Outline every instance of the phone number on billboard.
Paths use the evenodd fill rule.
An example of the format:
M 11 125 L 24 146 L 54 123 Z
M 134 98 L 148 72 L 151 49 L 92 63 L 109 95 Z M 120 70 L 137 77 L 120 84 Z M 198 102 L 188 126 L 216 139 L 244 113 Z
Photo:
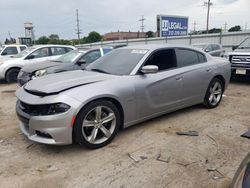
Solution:
M 162 32 L 165 34 L 169 36 L 174 36 L 187 35 L 187 31 L 169 31 L 167 32 Z

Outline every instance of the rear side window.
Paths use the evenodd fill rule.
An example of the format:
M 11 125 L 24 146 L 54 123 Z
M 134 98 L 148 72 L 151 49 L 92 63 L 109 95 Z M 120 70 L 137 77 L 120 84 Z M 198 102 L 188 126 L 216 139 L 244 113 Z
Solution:
M 13 55 L 18 53 L 17 48 L 15 47 L 6 47 L 2 53 L 1 55 Z
M 198 57 L 199 61 L 199 63 L 202 63 L 207 61 L 205 55 L 204 55 L 201 53 L 197 52 Z
M 52 47 L 51 50 L 52 56 L 61 55 L 67 53 L 66 49 L 62 47 Z
M 177 60 L 179 65 L 183 67 L 184 66 L 188 66 L 196 64 L 198 64 L 200 61 L 196 52 L 192 50 L 182 49 L 177 49 L 176 52 Z
M 199 52 L 193 50 L 183 49 L 176 49 L 176 53 L 178 65 L 183 66 L 181 67 L 186 66 L 195 65 L 195 64 L 207 62 L 206 56 L 203 54 Z
M 111 49 L 105 48 L 103 48 L 103 54 L 105 54 L 111 51 Z
M 72 48 L 67 48 L 69 47 L 65 48 L 66 52 L 69 52 L 73 50 Z
M 216 44 L 213 44 L 212 47 L 213 50 L 219 50 L 220 48 L 220 46 Z
M 20 49 L 22 51 L 26 49 L 26 47 L 25 46 L 21 46 Z

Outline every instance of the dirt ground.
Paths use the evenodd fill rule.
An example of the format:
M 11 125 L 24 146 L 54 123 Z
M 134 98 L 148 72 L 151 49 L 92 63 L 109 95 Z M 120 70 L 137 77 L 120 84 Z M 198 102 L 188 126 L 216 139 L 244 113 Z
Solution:
M 91 150 L 75 145 L 55 147 L 34 143 L 28 140 L 21 133 L 18 127 L 18 122 L 15 112 L 15 96 L 16 84 L 7 85 L 1 82 L 0 87 L 0 187 L 8 188 L 21 187 L 27 188 L 36 187 L 103 187 L 160 187 L 179 188 L 228 187 L 240 162 L 250 150 L 250 140 L 239 136 L 250 128 L 250 81 L 246 82 L 237 81 L 230 84 L 219 107 L 215 109 L 208 110 L 199 105 L 172 113 L 132 127 L 120 132 L 110 145 L 97 150 Z M 199 136 L 190 137 L 176 135 L 176 131 L 186 131 L 194 130 L 199 132 Z

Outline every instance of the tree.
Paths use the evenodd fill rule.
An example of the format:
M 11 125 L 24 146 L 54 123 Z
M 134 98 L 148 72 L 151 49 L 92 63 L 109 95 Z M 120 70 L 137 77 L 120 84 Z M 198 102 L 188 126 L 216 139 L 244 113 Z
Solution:
M 213 28 L 209 30 L 208 33 L 218 33 L 222 32 L 222 29 L 220 28 Z
M 241 26 L 237 25 L 235 26 L 230 28 L 228 31 L 229 32 L 241 31 Z
M 49 39 L 54 40 L 59 40 L 59 36 L 56 34 L 51 34 L 49 37 Z
M 9 39 L 7 38 L 6 37 L 5 44 L 16 44 L 16 39 L 12 38 Z
M 40 37 L 36 42 L 36 44 L 48 44 L 50 40 L 48 37 L 44 36 Z
M 98 42 L 102 40 L 102 36 L 97 32 L 95 31 L 93 31 L 89 33 L 88 36 L 88 38 L 87 36 L 85 41 L 83 42 L 88 43 Z
M 148 31 L 147 33 L 146 31 L 146 35 L 149 39 L 150 38 L 154 37 L 154 32 L 152 31 Z

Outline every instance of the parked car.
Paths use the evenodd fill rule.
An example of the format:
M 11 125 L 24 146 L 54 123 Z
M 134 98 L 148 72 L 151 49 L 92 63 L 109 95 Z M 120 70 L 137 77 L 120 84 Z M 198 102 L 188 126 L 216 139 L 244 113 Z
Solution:
M 175 45 L 141 45 L 137 46 L 130 46 L 114 50 L 87 66 L 85 70 L 70 71 L 56 74 L 52 74 L 32 80 L 17 90 L 16 94 L 17 98 L 16 111 L 21 123 L 20 127 L 23 133 L 31 140 L 39 143 L 60 145 L 71 144 L 73 140 L 82 145 L 92 148 L 98 148 L 110 143 L 117 133 L 120 128 L 125 128 L 163 114 L 189 106 L 202 103 L 208 108 L 215 108 L 220 104 L 223 93 L 227 87 L 230 79 L 230 63 L 224 58 L 213 58 L 208 54 L 196 49 L 188 47 Z
M 49 61 L 45 61 L 38 64 L 37 63 L 33 63 L 28 65 L 25 65 L 21 70 L 18 75 L 18 81 L 19 85 L 23 85 L 32 79 L 49 74 L 54 73 L 58 73 L 60 72 L 76 70 L 85 68 L 88 65 L 94 61 L 112 50 L 112 48 L 94 48 L 96 49 L 92 49 L 85 51 L 74 50 L 63 55 L 62 56 L 55 60 Z
M 27 46 L 25 45 L 11 44 L 9 45 L 5 45 L 1 47 L 0 52 L 0 57 L 9 57 L 17 54 L 26 49 L 27 49 Z
M 8 83 L 17 81 L 17 77 L 20 70 L 24 65 L 26 65 L 34 63 L 39 63 L 46 60 L 52 60 L 56 59 L 62 55 L 72 50 L 75 50 L 76 48 L 72 46 L 56 45 L 44 45 L 42 46 L 37 46 L 31 47 L 14 56 L 10 59 L 0 60 L 0 79 L 5 79 Z
M 232 48 L 233 52 L 231 52 L 227 53 L 225 57 L 228 58 L 231 63 L 232 72 L 232 76 L 237 76 L 235 75 L 244 76 L 250 76 L 250 38 L 246 38 L 241 44 Z
M 230 186 L 230 188 L 249 188 L 250 186 L 250 153 L 247 154 L 247 155 L 242 161 L 235 174 L 232 182 Z
M 201 43 L 199 44 L 195 44 L 191 45 L 202 50 L 208 53 L 213 56 L 219 57 L 223 57 L 225 53 L 225 51 L 220 44 L 215 44 L 205 43 Z

